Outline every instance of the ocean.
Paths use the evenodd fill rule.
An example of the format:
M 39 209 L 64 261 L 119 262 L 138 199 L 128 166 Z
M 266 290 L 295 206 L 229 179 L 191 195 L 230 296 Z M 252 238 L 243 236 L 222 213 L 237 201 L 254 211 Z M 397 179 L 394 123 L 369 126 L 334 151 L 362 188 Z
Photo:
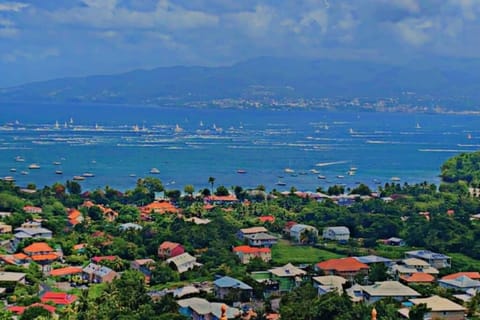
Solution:
M 95 175 L 79 182 L 85 191 L 109 186 L 123 191 L 134 188 L 137 178 L 148 176 L 158 177 L 168 189 L 183 189 L 186 184 L 193 184 L 196 190 L 209 187 L 208 178 L 215 177 L 215 186 L 223 185 L 229 188 L 236 185 L 248 188 L 264 185 L 267 189 L 288 190 L 293 186 L 298 190 L 313 191 L 320 186 L 326 189 L 329 185 L 341 184 L 350 189 L 361 182 L 375 188 L 396 177 L 399 183 L 414 183 L 426 181 L 438 184 L 441 164 L 447 159 L 459 153 L 477 151 L 480 146 L 479 116 L 469 115 L 424 114 L 402 113 L 336 112 L 316 110 L 201 109 L 139 106 L 3 104 L 0 108 L 0 177 L 12 176 L 21 187 L 33 182 L 38 188 L 88 173 Z M 40 169 L 28 169 L 30 164 L 38 164 Z M 158 168 L 159 174 L 150 174 L 152 168 Z

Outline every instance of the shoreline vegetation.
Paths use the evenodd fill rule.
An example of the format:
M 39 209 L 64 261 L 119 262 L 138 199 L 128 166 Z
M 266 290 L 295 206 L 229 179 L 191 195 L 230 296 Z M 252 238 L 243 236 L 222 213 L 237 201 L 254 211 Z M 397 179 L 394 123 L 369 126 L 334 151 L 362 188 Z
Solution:
M 426 182 L 415 184 L 387 183 L 373 190 L 361 183 L 347 195 L 341 186 L 333 186 L 310 194 L 298 191 L 293 187 L 287 192 L 268 191 L 261 185 L 248 191 L 237 185 L 231 188 L 215 184 L 215 177 L 208 177 L 209 188 L 197 190 L 190 184 L 181 189 L 167 190 L 160 179 L 153 177 L 138 179 L 133 189 L 121 192 L 107 186 L 85 192 L 75 180 L 39 188 L 33 185 L 22 188 L 9 181 L 0 181 L 0 212 L 5 213 L 2 222 L 15 230 L 25 224 L 34 222 L 51 231 L 54 236 L 48 239 L 27 238 L 16 243 L 11 233 L 1 234 L 2 241 L 15 243 L 11 250 L 4 244 L 1 257 L 22 253 L 30 245 L 43 241 L 62 254 L 62 258 L 48 264 L 31 262 L 27 265 L 4 262 L 1 270 L 27 273 L 26 284 L 15 284 L 7 289 L 5 298 L 9 306 L 30 306 L 41 301 L 39 287 L 75 296 L 78 302 L 65 306 L 55 305 L 60 319 L 189 319 L 181 314 L 173 296 L 165 292 L 190 284 L 201 287 L 222 276 L 228 276 L 242 281 L 253 288 L 251 298 L 229 295 L 219 298 L 215 291 L 202 292 L 199 297 L 231 305 L 239 300 L 259 315 L 248 319 L 264 319 L 267 313 L 280 313 L 283 319 L 320 319 L 359 320 L 370 316 L 371 306 L 364 303 L 353 304 L 346 295 L 327 294 L 319 296 L 309 278 L 323 274 L 313 267 L 316 263 L 342 257 L 376 255 L 396 260 L 403 259 L 406 251 L 424 249 L 452 256 L 452 267 L 441 269 L 438 278 L 451 273 L 463 271 L 480 271 L 480 225 L 474 217 L 480 212 L 480 200 L 472 189 L 478 187 L 479 153 L 457 155 L 442 165 L 443 183 L 439 186 Z M 243 265 L 232 248 L 246 244 L 239 236 L 240 229 L 262 227 L 279 240 L 271 246 L 271 260 L 254 259 Z M 265 296 L 266 284 L 255 280 L 255 275 L 289 263 L 301 266 L 308 275 L 301 284 L 280 295 Z M 99 264 L 117 272 L 119 278 L 107 283 L 91 283 L 78 276 L 52 277 L 50 270 L 73 266 L 85 267 L 97 259 Z M 180 244 L 199 264 L 185 272 L 178 272 L 173 265 L 159 257 L 159 245 L 166 242 Z M 393 278 L 385 269 L 375 267 L 369 273 L 349 279 L 349 285 L 364 285 Z M 374 304 L 381 319 L 401 319 L 397 311 L 400 305 L 396 300 L 382 299 Z M 322 230 L 334 226 L 344 226 L 349 229 L 350 239 L 339 242 L 322 239 Z M 412 287 L 424 296 L 437 295 L 450 299 L 454 292 L 433 284 Z M 319 230 L 319 236 L 309 233 L 296 241 L 286 229 L 289 224 L 304 224 Z M 403 238 L 404 246 L 386 245 L 385 238 Z M 472 300 L 468 312 L 475 315 L 480 306 L 479 300 Z M 146 269 L 136 268 L 134 261 L 151 259 Z M 38 308 L 29 307 L 40 315 L 51 316 Z M 19 319 L 36 319 L 27 313 Z M 279 308 L 272 304 L 278 298 L 280 302 Z M 148 285 L 144 278 L 148 273 Z

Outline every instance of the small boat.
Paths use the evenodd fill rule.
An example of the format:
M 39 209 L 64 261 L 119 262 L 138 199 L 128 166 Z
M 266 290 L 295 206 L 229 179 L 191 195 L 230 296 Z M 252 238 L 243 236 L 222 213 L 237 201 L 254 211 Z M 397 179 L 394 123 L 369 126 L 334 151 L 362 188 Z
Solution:
M 390 180 L 394 182 L 397 182 L 402 180 L 398 177 L 392 177 Z
M 286 173 L 294 173 L 295 171 L 293 169 L 289 168 L 285 168 L 284 171 Z
M 472 135 L 470 133 L 467 135 L 467 139 L 472 139 Z
M 24 158 L 20 156 L 16 156 L 15 159 L 16 162 L 23 162 L 26 160 Z
M 286 183 L 282 181 L 278 181 L 276 184 L 276 185 L 281 186 L 286 186 Z
M 417 129 L 421 129 L 421 127 L 419 123 L 417 121 L 415 128 Z
M 63 171 L 59 170 L 57 170 L 56 169 L 55 174 L 60 175 L 64 174 L 63 173 Z
M 136 174 L 129 174 L 129 177 L 136 177 Z
M 356 175 L 355 174 L 356 172 L 354 170 L 350 170 L 346 173 L 350 176 Z
M 21 171 L 21 175 L 27 175 L 30 173 L 27 171 Z
M 40 166 L 38 164 L 34 163 L 30 165 L 27 167 L 30 169 L 40 169 Z
M 81 176 L 74 176 L 73 179 L 75 181 L 82 181 L 86 179 L 85 177 Z
M 322 175 L 318 175 L 317 178 L 320 179 L 326 179 L 326 176 Z
M 53 165 L 61 165 L 61 162 L 57 161 L 55 161 L 54 160 Z
M 345 177 L 342 175 L 337 175 L 337 178 L 342 179 Z
M 237 172 L 239 174 L 246 174 L 247 173 L 246 170 L 240 169 L 238 169 Z
M 180 133 L 184 131 L 183 127 L 182 129 L 177 123 L 174 130 L 176 134 L 177 133 Z
M 311 169 L 310 172 L 314 174 L 319 174 L 320 172 L 319 171 L 315 169 Z
M 357 171 L 357 167 L 350 167 L 350 171 Z
M 372 181 L 376 184 L 381 184 L 381 181 L 377 179 L 375 179 Z
M 93 173 L 89 172 L 86 172 L 81 175 L 84 177 L 94 177 L 95 175 Z
M 15 181 L 15 178 L 11 176 L 5 176 L 3 179 L 4 181 L 13 182 Z
M 160 170 L 156 168 L 152 168 L 150 171 L 151 174 L 159 174 L 160 172 Z
M 10 172 L 15 172 L 18 170 L 16 168 L 12 168 L 11 167 Z
M 349 134 L 353 134 L 356 132 L 352 129 L 354 128 L 350 128 L 349 130 Z

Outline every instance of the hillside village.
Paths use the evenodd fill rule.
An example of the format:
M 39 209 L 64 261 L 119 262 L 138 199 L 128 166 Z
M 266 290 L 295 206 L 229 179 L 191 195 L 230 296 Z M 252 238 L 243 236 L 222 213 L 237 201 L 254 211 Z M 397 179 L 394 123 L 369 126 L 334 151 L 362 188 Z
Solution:
M 178 190 L 164 190 L 160 180 L 151 177 L 138 180 L 134 189 L 123 193 L 110 188 L 83 192 L 77 182 L 58 183 L 50 187 L 22 189 L 11 182 L 0 181 L 1 249 L 0 291 L 5 306 L 0 318 L 35 319 L 174 319 L 365 319 L 377 312 L 379 319 L 477 319 L 480 306 L 478 290 L 480 286 L 480 249 L 474 242 L 480 238 L 480 226 L 477 221 L 480 205 L 478 199 L 461 188 L 440 188 L 426 183 L 415 185 L 385 185 L 375 192 L 362 185 L 346 194 L 331 191 L 301 192 L 294 189 L 288 192 L 266 192 L 262 186 L 254 190 L 243 190 L 240 186 L 228 191 L 224 186 L 194 192 L 189 186 L 184 193 Z

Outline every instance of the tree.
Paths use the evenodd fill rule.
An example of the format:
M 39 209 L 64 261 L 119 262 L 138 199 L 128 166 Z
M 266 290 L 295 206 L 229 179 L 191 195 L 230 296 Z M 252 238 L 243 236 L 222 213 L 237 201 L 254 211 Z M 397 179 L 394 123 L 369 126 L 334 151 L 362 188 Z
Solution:
M 149 192 L 153 194 L 156 192 L 160 192 L 164 190 L 163 184 L 162 183 L 160 179 L 152 177 L 145 177 L 147 178 L 143 179 L 143 186 L 147 188 Z
M 225 186 L 222 185 L 220 186 L 216 189 L 215 195 L 220 196 L 225 196 L 229 195 L 229 191 L 228 190 Z
M 76 195 L 80 195 L 81 193 L 81 186 L 78 182 L 74 181 L 67 180 L 66 182 L 66 186 L 67 190 L 70 194 Z
M 191 199 L 195 190 L 193 185 L 189 184 L 184 187 L 184 192 L 190 196 Z
M 371 266 L 368 276 L 369 282 L 376 282 L 383 281 L 387 280 L 388 276 L 387 271 L 387 267 L 382 263 L 376 263 Z
M 213 189 L 215 180 L 215 178 L 211 176 L 208 178 L 208 182 L 211 186 L 211 193 L 213 193 Z
M 50 312 L 42 307 L 38 306 L 33 306 L 35 307 L 30 307 L 26 309 L 22 315 L 21 314 L 20 320 L 33 320 L 38 318 L 39 317 L 46 317 L 47 319 L 51 319 L 51 315 Z
M 409 319 L 412 320 L 424 320 L 424 316 L 429 312 L 432 310 L 426 306 L 428 305 L 421 303 L 421 304 L 415 305 L 414 306 L 410 308 L 409 315 Z

